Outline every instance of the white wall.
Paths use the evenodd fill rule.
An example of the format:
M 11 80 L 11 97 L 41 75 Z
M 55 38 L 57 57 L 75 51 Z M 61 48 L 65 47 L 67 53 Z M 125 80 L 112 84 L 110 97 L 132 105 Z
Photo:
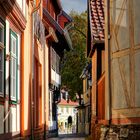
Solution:
M 57 84 L 57 86 L 61 84 L 61 76 L 58 74 L 52 69 L 51 70 L 51 76 L 52 80 L 56 83 L 54 84 Z
M 16 1 L 18 4 L 20 8 L 24 15 L 25 15 L 25 8 L 26 0 L 16 0 Z
M 3 126 L 4 120 L 6 123 L 6 131 L 8 134 L 8 119 L 10 115 L 10 132 L 13 132 L 20 131 L 20 105 L 16 105 L 16 106 L 10 108 L 10 112 L 8 109 L 9 100 L 5 102 L 5 107 L 6 115 L 4 116 L 4 108 L 3 106 L 3 111 L 1 110 L 0 109 L 0 114 L 3 115 L 3 119 L 2 122 L 0 118 L 0 123 L 3 123 L 0 126 Z M 18 100 L 20 100 L 20 42 L 21 44 L 20 39 L 20 35 L 17 34 L 18 40 L 18 80 L 17 78 L 18 84 L 18 90 L 17 88 L 18 96 Z M 8 20 L 6 20 L 6 54 L 9 54 L 10 50 L 9 43 L 10 31 L 9 33 L 10 29 L 10 25 Z M 6 84 L 6 94 L 9 95 L 9 75 L 10 77 L 9 70 L 9 61 L 5 61 L 6 65 L 6 72 L 5 76 Z M 13 29 L 12 31 L 14 31 Z

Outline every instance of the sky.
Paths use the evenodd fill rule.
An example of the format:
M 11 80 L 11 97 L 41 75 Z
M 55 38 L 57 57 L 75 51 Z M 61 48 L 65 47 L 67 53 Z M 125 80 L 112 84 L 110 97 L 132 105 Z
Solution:
M 69 14 L 71 10 L 73 10 L 79 13 L 84 12 L 87 8 L 87 0 L 61 0 L 62 7 L 65 12 Z

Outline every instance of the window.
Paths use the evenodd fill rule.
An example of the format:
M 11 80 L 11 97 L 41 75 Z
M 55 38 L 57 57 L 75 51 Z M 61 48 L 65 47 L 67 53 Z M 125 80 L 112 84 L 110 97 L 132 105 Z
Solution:
M 56 73 L 58 73 L 59 75 L 60 71 L 60 58 L 57 54 L 56 57 Z
M 12 101 L 16 101 L 17 93 L 17 45 L 18 45 L 17 43 L 18 39 L 17 41 L 17 36 L 12 30 L 10 33 L 10 52 L 11 56 L 10 65 L 10 93 L 11 99 Z
M 100 48 L 102 49 L 98 49 L 97 54 L 97 69 L 98 73 L 97 74 L 97 79 L 99 80 L 103 73 L 104 73 L 105 69 L 105 52 L 104 48 Z
M 0 95 L 3 95 L 4 93 L 4 50 L 2 49 L 0 49 L 0 80 L 2 84 L 0 84 Z
M 0 25 L 0 48 L 4 48 L 4 26 L 1 22 Z
M 69 109 L 70 108 L 66 107 L 66 113 L 69 113 Z
M 5 26 L 4 28 L 4 24 L 1 23 L 1 19 L 0 21 L 0 79 L 1 83 L 0 86 L 0 95 L 2 95 L 3 97 L 4 93 L 4 38 L 5 36 L 4 31 L 5 29 L 4 30 Z
M 51 66 L 53 70 L 56 70 L 56 53 L 52 47 L 51 49 Z
M 61 109 L 62 114 L 64 111 L 63 106 Z

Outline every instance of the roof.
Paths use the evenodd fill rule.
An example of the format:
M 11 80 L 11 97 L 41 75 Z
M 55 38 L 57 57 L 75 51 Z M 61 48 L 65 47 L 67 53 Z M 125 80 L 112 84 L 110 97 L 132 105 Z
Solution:
M 72 22 L 74 20 L 63 10 L 62 9 L 59 15 L 59 16 L 62 15 L 67 18 L 69 22 Z
M 78 102 L 74 102 L 70 100 L 69 101 L 68 103 L 67 100 L 61 99 L 61 100 L 58 105 L 63 105 L 67 106 L 65 105 L 70 106 L 78 106 Z
M 61 27 L 50 14 L 51 13 L 47 12 L 49 11 L 43 8 L 43 16 L 44 16 L 49 20 L 50 24 L 53 24 L 51 25 L 57 29 L 55 30 L 58 30 L 60 34 L 64 34 L 64 32 L 62 28 Z
M 88 19 L 90 19 L 90 23 L 91 33 L 92 36 L 94 41 L 103 41 L 104 39 L 104 0 L 89 0 L 89 14 L 90 18 Z
M 59 42 L 56 44 L 62 45 L 67 49 L 65 50 L 70 50 L 72 48 L 72 44 L 71 40 L 69 36 L 69 34 L 66 28 L 63 30 L 63 29 L 57 22 L 50 14 L 46 9 L 43 9 L 43 14 L 44 18 L 48 19 L 49 22 L 53 27 L 54 28 L 58 31 L 56 33 L 58 36 Z

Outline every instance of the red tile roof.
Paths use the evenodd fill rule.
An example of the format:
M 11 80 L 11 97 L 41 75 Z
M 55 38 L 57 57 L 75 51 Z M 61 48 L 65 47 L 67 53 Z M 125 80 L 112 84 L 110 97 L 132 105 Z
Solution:
M 68 103 L 67 100 L 61 99 L 60 103 L 57 105 L 61 105 L 74 106 L 78 106 L 78 102 L 74 102 L 70 100 L 69 101 Z
M 90 18 L 91 22 L 90 20 L 91 26 L 91 32 L 93 36 L 93 39 L 98 41 L 100 40 L 104 40 L 104 0 L 90 0 L 90 8 L 89 6 L 90 10 Z

